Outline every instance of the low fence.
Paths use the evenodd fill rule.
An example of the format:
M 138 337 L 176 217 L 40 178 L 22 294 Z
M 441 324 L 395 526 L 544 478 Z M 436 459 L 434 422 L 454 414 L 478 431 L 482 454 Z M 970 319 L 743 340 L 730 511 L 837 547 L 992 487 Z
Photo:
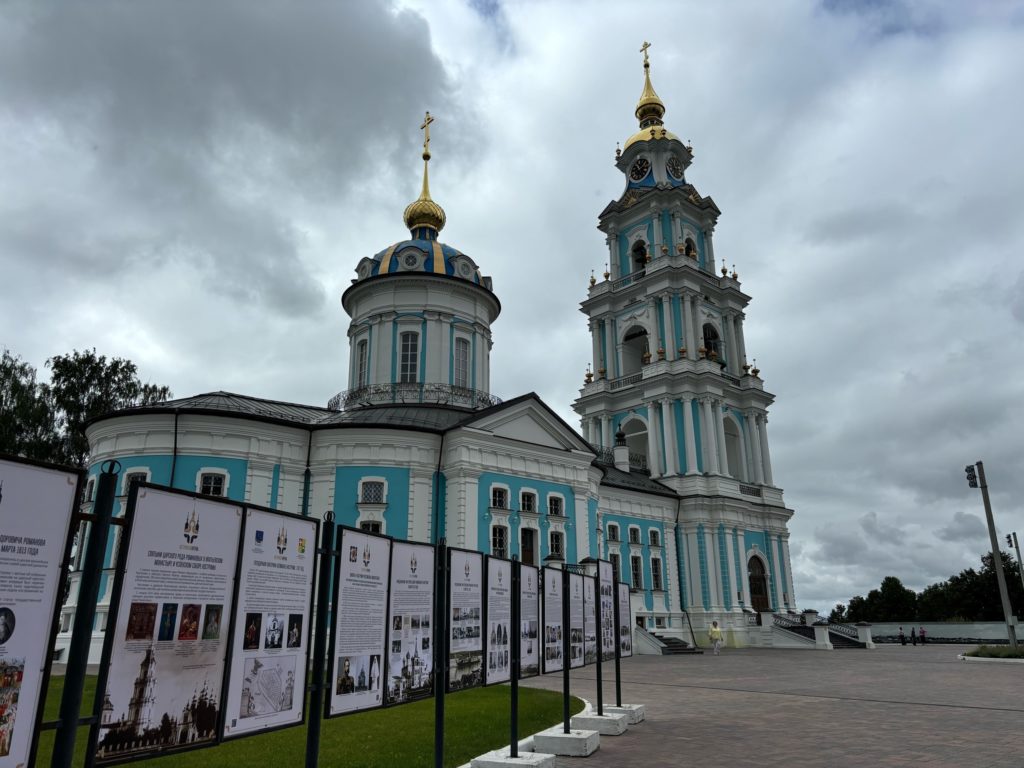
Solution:
M 1008 644 L 1007 628 L 1004 622 L 941 623 L 886 622 L 872 624 L 872 638 L 875 643 L 899 643 L 898 637 L 901 626 L 909 644 L 911 628 L 918 634 L 923 626 L 929 643 L 977 645 L 975 644 Z

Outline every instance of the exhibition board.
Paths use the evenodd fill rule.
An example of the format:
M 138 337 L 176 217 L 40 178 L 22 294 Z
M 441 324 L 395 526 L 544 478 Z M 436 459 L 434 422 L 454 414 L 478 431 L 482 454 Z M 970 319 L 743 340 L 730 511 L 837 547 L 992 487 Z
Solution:
M 483 621 L 483 555 L 477 551 L 448 548 L 448 610 L 447 621 L 448 635 L 447 690 L 454 691 L 477 687 L 483 683 L 484 628 Z M 503 633 L 507 643 L 507 623 Z
M 563 599 L 562 570 L 545 566 L 542 570 L 543 604 L 543 645 L 544 649 L 543 666 L 544 673 L 559 671 L 563 669 L 563 620 L 562 605 Z
M 486 650 L 485 683 L 490 684 L 510 681 L 510 672 L 511 636 L 518 629 L 512 625 L 512 562 L 501 558 L 487 557 L 486 600 L 484 605 L 486 628 L 485 632 Z
M 627 657 L 632 656 L 632 643 L 630 597 L 630 590 L 629 585 L 620 582 L 617 586 L 618 609 L 617 613 L 619 625 L 618 629 L 620 649 L 620 657 Z
M 427 697 L 433 693 L 434 669 L 434 639 L 432 631 L 434 619 L 435 546 L 427 544 L 415 544 L 403 541 L 392 541 L 391 559 L 385 703 L 398 704 Z
M 542 648 L 540 618 L 540 571 L 537 567 L 529 565 L 521 565 L 520 586 L 520 679 L 540 675 L 540 660 Z
M 597 624 L 596 579 L 592 577 L 583 577 L 583 620 L 584 651 L 583 656 L 584 664 L 591 664 L 597 662 L 598 649 L 597 630 Z
M 611 561 L 598 560 L 598 577 L 600 620 L 600 639 L 602 659 L 606 661 L 614 659 L 616 642 L 615 635 L 615 590 L 614 571 Z
M 576 573 L 569 573 L 569 638 L 570 668 L 576 668 L 584 666 L 584 591 L 585 577 Z
M 70 554 L 70 530 L 81 487 L 83 472 L 3 456 L 0 460 L 0 768 L 30 765 L 34 758 L 49 672 L 48 656 L 55 637 L 58 596 Z

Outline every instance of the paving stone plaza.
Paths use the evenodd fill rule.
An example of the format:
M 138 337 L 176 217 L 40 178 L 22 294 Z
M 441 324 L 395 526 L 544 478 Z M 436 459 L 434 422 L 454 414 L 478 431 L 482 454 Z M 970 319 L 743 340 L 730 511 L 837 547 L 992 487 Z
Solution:
M 956 657 L 966 647 L 933 645 L 922 647 L 880 645 L 876 650 L 824 652 L 770 649 L 724 650 L 721 656 L 639 656 L 622 661 L 623 703 L 646 703 L 646 720 L 618 737 L 602 737 L 600 749 L 588 758 L 557 758 L 560 768 L 607 768 L 625 766 L 825 766 L 928 766 L 932 768 L 1019 768 L 1024 765 L 1024 664 L 963 662 Z M 573 671 L 573 693 L 595 703 L 597 697 L 593 667 Z M 530 681 L 531 685 L 560 690 L 562 676 L 552 675 Z M 605 703 L 615 703 L 610 664 L 605 666 Z

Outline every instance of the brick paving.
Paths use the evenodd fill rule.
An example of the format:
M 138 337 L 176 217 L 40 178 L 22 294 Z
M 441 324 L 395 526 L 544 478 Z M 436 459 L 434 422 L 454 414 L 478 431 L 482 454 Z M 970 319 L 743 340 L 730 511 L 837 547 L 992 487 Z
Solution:
M 934 768 L 1022 768 L 1024 764 L 1024 664 L 961 662 L 956 657 L 965 647 L 934 645 L 921 647 L 884 645 L 872 650 L 823 651 L 768 649 L 724 649 L 721 656 L 639 656 L 622 661 L 623 702 L 647 704 L 647 720 L 618 737 L 602 737 L 601 749 L 589 758 L 558 758 L 558 768 L 596 768 L 628 766 L 711 766 L 719 768 L 742 766 L 910 766 Z M 572 692 L 596 705 L 596 682 L 592 666 L 572 672 Z M 563 678 L 558 674 L 533 679 L 529 684 L 560 691 Z M 613 667 L 605 664 L 605 703 L 614 703 Z

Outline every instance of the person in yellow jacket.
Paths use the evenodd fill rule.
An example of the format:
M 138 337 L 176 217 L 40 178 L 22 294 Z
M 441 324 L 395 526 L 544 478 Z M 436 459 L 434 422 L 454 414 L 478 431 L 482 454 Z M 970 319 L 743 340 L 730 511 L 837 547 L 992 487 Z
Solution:
M 708 637 L 713 649 L 713 653 L 715 656 L 719 655 L 723 639 L 723 636 L 717 620 L 714 620 L 709 630 Z

